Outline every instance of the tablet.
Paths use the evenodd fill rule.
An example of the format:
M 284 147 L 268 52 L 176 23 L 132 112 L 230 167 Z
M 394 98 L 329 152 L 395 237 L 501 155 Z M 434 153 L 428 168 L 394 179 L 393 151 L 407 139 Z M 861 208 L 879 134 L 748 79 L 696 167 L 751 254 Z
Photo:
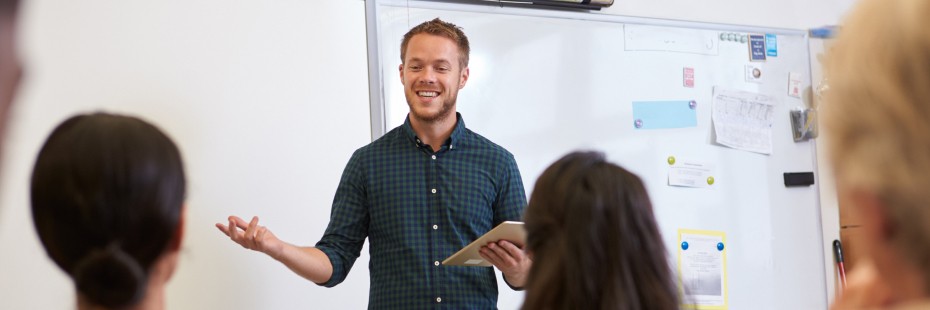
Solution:
M 473 266 L 488 267 L 493 265 L 480 256 L 479 251 L 481 247 L 491 242 L 495 242 L 499 240 L 506 240 L 511 242 L 522 248 L 526 242 L 526 232 L 522 222 L 510 221 L 504 221 L 496 227 L 443 261 L 442 265 L 459 266 Z

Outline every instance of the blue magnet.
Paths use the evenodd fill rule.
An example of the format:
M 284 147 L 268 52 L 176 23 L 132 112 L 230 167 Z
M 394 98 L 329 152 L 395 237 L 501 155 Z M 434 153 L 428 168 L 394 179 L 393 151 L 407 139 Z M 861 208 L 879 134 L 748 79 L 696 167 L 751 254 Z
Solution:
M 722 242 L 718 242 L 717 245 L 717 247 L 718 251 L 722 251 L 724 248 L 724 244 Z
M 641 128 L 643 127 L 643 123 L 642 119 L 636 119 L 634 122 L 635 129 L 636 128 Z
M 689 101 L 689 108 L 691 109 L 695 109 L 697 104 L 698 103 L 694 100 L 690 100 L 692 101 Z
M 682 242 L 681 246 L 683 250 L 687 250 L 689 246 L 689 245 L 687 241 L 683 241 L 685 242 Z

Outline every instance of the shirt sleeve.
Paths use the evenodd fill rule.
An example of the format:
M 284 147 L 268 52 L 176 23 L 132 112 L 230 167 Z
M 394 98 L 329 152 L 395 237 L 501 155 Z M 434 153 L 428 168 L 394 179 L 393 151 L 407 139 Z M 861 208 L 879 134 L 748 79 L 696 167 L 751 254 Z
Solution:
M 350 159 L 344 170 L 333 201 L 330 222 L 321 240 L 315 246 L 326 254 L 332 263 L 333 271 L 331 278 L 326 282 L 318 285 L 332 287 L 344 281 L 354 263 L 359 256 L 365 240 L 368 235 L 369 219 L 364 168 L 362 163 L 360 151 L 356 151 Z
M 527 204 L 527 200 L 523 184 L 522 178 L 513 155 L 507 153 L 504 157 L 503 164 L 500 170 L 499 181 L 500 187 L 498 190 L 497 198 L 493 207 L 494 213 L 493 228 L 504 221 L 521 221 L 524 210 Z
M 527 201 L 521 176 L 515 160 L 511 154 L 507 154 L 501 177 L 501 188 L 499 189 L 498 198 L 494 206 L 494 227 L 504 221 L 522 221 L 523 212 L 527 204 Z M 512 289 L 516 291 L 523 291 L 524 289 L 511 285 L 504 276 L 503 278 L 505 283 Z

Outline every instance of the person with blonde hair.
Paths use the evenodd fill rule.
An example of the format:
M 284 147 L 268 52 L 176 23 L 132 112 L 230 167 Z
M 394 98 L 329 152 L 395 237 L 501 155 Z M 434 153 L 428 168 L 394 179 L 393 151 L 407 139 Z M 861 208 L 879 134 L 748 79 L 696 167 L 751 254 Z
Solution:
M 830 89 L 825 95 L 826 101 L 822 109 L 830 163 L 835 171 L 839 200 L 861 224 L 861 236 L 852 255 L 869 263 L 851 271 L 850 286 L 837 300 L 834 309 L 877 308 L 930 308 L 930 172 L 930 0 L 862 0 L 845 21 L 830 53 L 827 68 Z

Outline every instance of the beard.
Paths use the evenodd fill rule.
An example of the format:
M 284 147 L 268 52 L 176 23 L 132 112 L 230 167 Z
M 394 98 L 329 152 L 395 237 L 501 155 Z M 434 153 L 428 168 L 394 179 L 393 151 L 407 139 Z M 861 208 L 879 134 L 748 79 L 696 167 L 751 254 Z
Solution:
M 447 118 L 452 112 L 456 102 L 456 100 L 454 99 L 448 101 L 444 101 L 441 106 L 439 111 L 433 114 L 421 113 L 415 108 L 411 102 L 412 100 L 408 98 L 407 102 L 410 110 L 410 115 L 420 121 L 426 123 L 434 123 L 440 120 Z

